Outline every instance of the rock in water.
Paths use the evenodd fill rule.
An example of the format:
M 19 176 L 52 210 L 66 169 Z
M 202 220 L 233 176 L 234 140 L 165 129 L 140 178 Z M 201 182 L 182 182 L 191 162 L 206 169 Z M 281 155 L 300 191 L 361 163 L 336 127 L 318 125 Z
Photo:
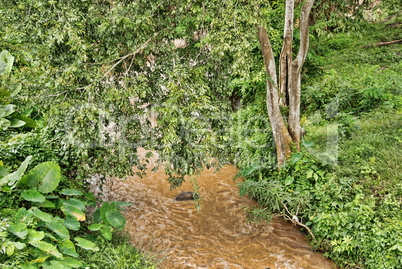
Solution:
M 176 196 L 175 200 L 177 201 L 181 201 L 192 200 L 194 199 L 193 194 L 191 191 L 186 191 L 188 192 L 182 192 Z

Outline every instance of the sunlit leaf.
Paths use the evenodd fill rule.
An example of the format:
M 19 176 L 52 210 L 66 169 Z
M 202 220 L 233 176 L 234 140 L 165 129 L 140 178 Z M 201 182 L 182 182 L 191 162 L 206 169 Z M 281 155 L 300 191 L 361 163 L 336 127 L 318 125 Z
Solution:
M 95 223 L 93 224 L 92 224 L 89 226 L 88 227 L 89 230 L 94 231 L 100 230 L 103 226 L 104 228 L 104 225 L 102 224 Z
M 28 185 L 32 188 L 38 188 L 38 191 L 42 193 L 47 193 L 52 191 L 56 189 L 60 181 L 61 177 L 61 171 L 59 166 L 56 162 L 50 161 L 51 162 L 46 162 L 39 164 L 30 171 L 26 178 Z
M 124 228 L 126 224 L 126 220 L 124 216 L 116 209 L 116 210 L 107 211 L 106 214 L 106 218 L 107 222 L 111 224 L 114 227 L 118 229 L 120 229 Z
M 63 239 L 69 239 L 69 233 L 66 227 L 59 222 L 55 220 L 53 220 L 51 221 L 46 223 L 46 227 L 47 227 L 52 231 L 62 238 Z
M 76 254 L 76 249 L 74 243 L 71 241 L 67 239 L 60 243 L 58 245 L 60 250 L 63 254 L 68 255 L 72 257 L 73 257 L 77 258 L 78 256 L 77 252 Z
M 81 191 L 72 189 L 62 189 L 59 193 L 63 195 L 70 196 L 80 196 L 84 194 Z
M 35 202 L 43 202 L 45 201 L 45 197 L 41 194 L 35 190 L 29 189 L 31 190 L 27 190 L 21 193 L 22 198 L 23 198 L 28 201 Z
M 33 215 L 41 220 L 45 222 L 51 222 L 53 218 L 51 214 L 44 212 L 39 209 L 35 207 L 30 210 Z
M 21 178 L 28 166 L 32 157 L 33 156 L 28 156 L 16 171 L 10 174 L 9 174 L 1 179 L 0 180 L 0 186 L 8 183 L 9 186 L 14 186 Z
M 26 235 L 28 234 L 28 230 L 26 224 L 24 223 L 15 223 L 17 224 L 12 224 L 8 227 L 8 231 L 12 233 L 21 239 L 25 239 Z
M 76 237 L 75 240 L 76 241 L 78 246 L 84 249 L 88 250 L 99 251 L 99 249 L 96 245 L 96 244 L 88 240 L 78 237 Z

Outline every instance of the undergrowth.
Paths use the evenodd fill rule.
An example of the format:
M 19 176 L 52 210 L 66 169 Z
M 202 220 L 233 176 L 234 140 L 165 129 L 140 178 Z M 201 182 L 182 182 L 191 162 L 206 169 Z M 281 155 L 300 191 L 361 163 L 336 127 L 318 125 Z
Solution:
M 244 152 L 254 152 L 249 159 L 246 154 L 239 153 L 244 159 L 238 163 L 246 180 L 241 187 L 241 194 L 247 194 L 257 199 L 264 210 L 258 209 L 249 214 L 256 219 L 268 219 L 261 216 L 267 213 L 276 213 L 288 219 L 294 217 L 309 228 L 316 238 L 311 241 L 314 248 L 321 251 L 343 268 L 402 268 L 402 172 L 401 168 L 402 156 L 400 149 L 402 141 L 402 82 L 401 45 L 377 46 L 378 42 L 402 39 L 399 18 L 395 18 L 385 23 L 367 23 L 361 26 L 359 31 L 338 34 L 313 40 L 308 62 L 308 70 L 303 78 L 302 101 L 302 125 L 306 133 L 302 143 L 302 151 L 294 155 L 279 172 L 263 163 L 265 156 L 258 156 L 259 151 L 237 148 Z M 251 143 L 243 147 L 252 147 Z

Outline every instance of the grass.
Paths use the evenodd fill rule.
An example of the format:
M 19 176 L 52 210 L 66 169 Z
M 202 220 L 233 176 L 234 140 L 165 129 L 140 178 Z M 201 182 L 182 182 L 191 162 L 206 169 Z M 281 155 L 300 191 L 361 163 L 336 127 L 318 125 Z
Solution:
M 108 241 L 104 240 L 104 242 L 101 246 L 98 252 L 91 252 L 84 250 L 80 250 L 80 259 L 82 256 L 82 261 L 86 263 L 90 268 L 109 269 L 126 269 L 147 268 L 152 269 L 156 267 L 159 262 L 152 257 L 151 257 L 139 252 L 136 248 L 133 247 L 129 241 L 128 236 L 115 233 L 112 240 Z

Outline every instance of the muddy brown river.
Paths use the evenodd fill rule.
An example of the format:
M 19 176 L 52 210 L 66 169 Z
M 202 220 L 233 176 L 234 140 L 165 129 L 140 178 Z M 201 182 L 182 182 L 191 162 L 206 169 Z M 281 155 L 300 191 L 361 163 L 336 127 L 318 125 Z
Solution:
M 104 197 L 108 200 L 119 200 L 134 203 L 123 212 L 127 219 L 126 230 L 129 234 L 132 243 L 146 253 L 152 254 L 162 261 L 157 268 L 253 268 L 258 269 L 307 268 L 315 269 L 335 268 L 334 264 L 319 253 L 312 251 L 304 235 L 299 228 L 281 219 L 274 219 L 267 225 L 254 226 L 246 221 L 244 207 L 254 206 L 255 202 L 245 197 L 240 197 L 238 184 L 242 179 L 232 180 L 238 171 L 234 166 L 227 165 L 215 174 L 213 169 L 204 171 L 197 179 L 200 194 L 202 210 L 198 212 L 193 201 L 174 201 L 175 196 L 182 191 L 192 190 L 191 183 L 187 181 L 178 189 L 171 191 L 162 168 L 154 173 L 149 172 L 142 178 L 136 176 L 130 177 L 125 181 L 115 180 L 109 183 L 104 190 Z

